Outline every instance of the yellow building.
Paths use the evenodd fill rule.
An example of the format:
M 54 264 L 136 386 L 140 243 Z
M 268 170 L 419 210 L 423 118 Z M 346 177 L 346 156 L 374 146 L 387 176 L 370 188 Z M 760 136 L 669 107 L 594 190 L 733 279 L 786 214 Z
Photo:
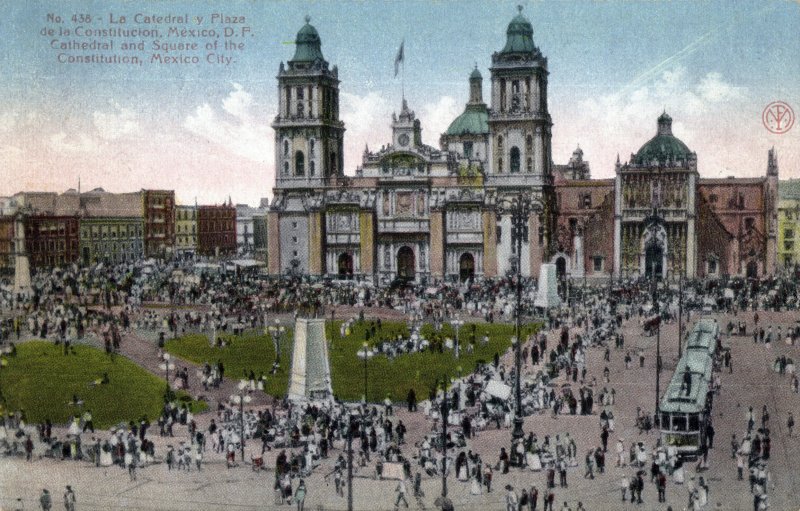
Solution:
M 800 262 L 800 179 L 781 182 L 779 188 L 778 219 L 778 263 L 783 268 L 793 267 Z
M 175 213 L 176 217 L 175 224 L 176 252 L 179 254 L 195 254 L 197 247 L 197 210 L 196 206 L 176 206 Z

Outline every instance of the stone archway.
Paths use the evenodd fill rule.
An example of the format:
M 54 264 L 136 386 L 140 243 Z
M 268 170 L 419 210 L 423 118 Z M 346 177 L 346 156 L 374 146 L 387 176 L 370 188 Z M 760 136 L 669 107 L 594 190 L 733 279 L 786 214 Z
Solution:
M 353 275 L 353 258 L 351 254 L 346 252 L 339 255 L 337 262 L 338 268 L 338 274 L 339 278 L 350 279 Z
M 397 277 L 402 279 L 413 280 L 416 274 L 416 264 L 414 251 L 408 246 L 403 246 L 398 250 L 397 257 Z
M 657 243 L 649 243 L 645 250 L 645 274 L 646 278 L 651 279 L 653 278 L 658 279 L 663 279 L 663 262 L 664 254 L 663 247 Z
M 558 256 L 555 261 L 556 269 L 556 274 L 559 281 L 561 281 L 566 277 L 567 271 L 567 262 L 566 257 L 562 256 Z
M 469 252 L 465 252 L 460 256 L 459 263 L 459 277 L 462 282 L 466 280 L 474 278 L 475 272 L 475 260 L 473 255 Z

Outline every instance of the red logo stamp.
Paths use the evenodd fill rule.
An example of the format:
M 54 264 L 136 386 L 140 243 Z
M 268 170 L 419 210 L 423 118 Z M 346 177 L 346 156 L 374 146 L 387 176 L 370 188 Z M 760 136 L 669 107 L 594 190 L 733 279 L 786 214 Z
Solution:
M 767 105 L 762 114 L 762 121 L 766 129 L 772 133 L 779 134 L 783 134 L 789 131 L 795 123 L 795 114 L 792 108 L 786 103 L 782 101 L 776 101 Z

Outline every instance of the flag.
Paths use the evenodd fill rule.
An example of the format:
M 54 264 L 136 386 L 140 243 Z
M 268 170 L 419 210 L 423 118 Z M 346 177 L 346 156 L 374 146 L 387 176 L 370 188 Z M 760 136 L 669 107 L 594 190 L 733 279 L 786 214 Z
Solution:
M 394 77 L 398 76 L 399 68 L 400 64 L 404 61 L 404 42 L 403 40 L 399 49 L 395 59 L 394 66 Z

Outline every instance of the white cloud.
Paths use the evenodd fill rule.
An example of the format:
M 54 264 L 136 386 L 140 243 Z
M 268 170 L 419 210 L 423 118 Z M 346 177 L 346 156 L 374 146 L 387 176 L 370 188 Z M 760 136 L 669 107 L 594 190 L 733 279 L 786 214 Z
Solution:
M 556 163 L 565 162 L 578 142 L 584 150 L 586 158 L 591 161 L 593 177 L 608 177 L 613 175 L 614 163 L 618 152 L 623 162 L 656 133 L 656 118 L 665 110 L 673 119 L 673 133 L 698 154 L 698 164 L 701 175 L 716 175 L 728 168 L 740 175 L 755 175 L 763 172 L 761 145 L 743 140 L 763 134 L 751 127 L 752 108 L 747 89 L 728 82 L 722 74 L 713 71 L 695 78 L 682 65 L 664 71 L 655 78 L 633 90 L 624 89 L 620 92 L 598 95 L 581 100 L 566 101 L 555 92 L 551 104 L 554 121 L 553 158 Z
M 51 150 L 73 153 L 90 153 L 95 152 L 100 148 L 97 142 L 94 138 L 82 132 L 75 137 L 69 137 L 65 132 L 61 131 L 50 136 L 49 142 Z
M 445 132 L 454 119 L 463 111 L 463 105 L 459 105 L 453 97 L 449 96 L 442 96 L 434 103 L 425 104 L 420 111 L 419 119 L 421 119 L 423 130 L 423 140 L 428 144 L 438 148 L 440 135 Z
M 273 166 L 273 146 L 274 142 L 273 131 L 269 125 L 254 120 L 260 118 L 252 113 L 253 105 L 252 96 L 238 84 L 234 83 L 232 91 L 222 101 L 222 113 L 207 103 L 198 106 L 193 113 L 188 115 L 182 126 L 192 133 L 234 154 L 258 163 Z
M 136 113 L 132 110 L 123 107 L 115 102 L 112 103 L 113 109 L 111 112 L 96 111 L 93 114 L 94 125 L 100 137 L 106 140 L 114 140 L 136 133 L 139 129 L 139 124 Z

